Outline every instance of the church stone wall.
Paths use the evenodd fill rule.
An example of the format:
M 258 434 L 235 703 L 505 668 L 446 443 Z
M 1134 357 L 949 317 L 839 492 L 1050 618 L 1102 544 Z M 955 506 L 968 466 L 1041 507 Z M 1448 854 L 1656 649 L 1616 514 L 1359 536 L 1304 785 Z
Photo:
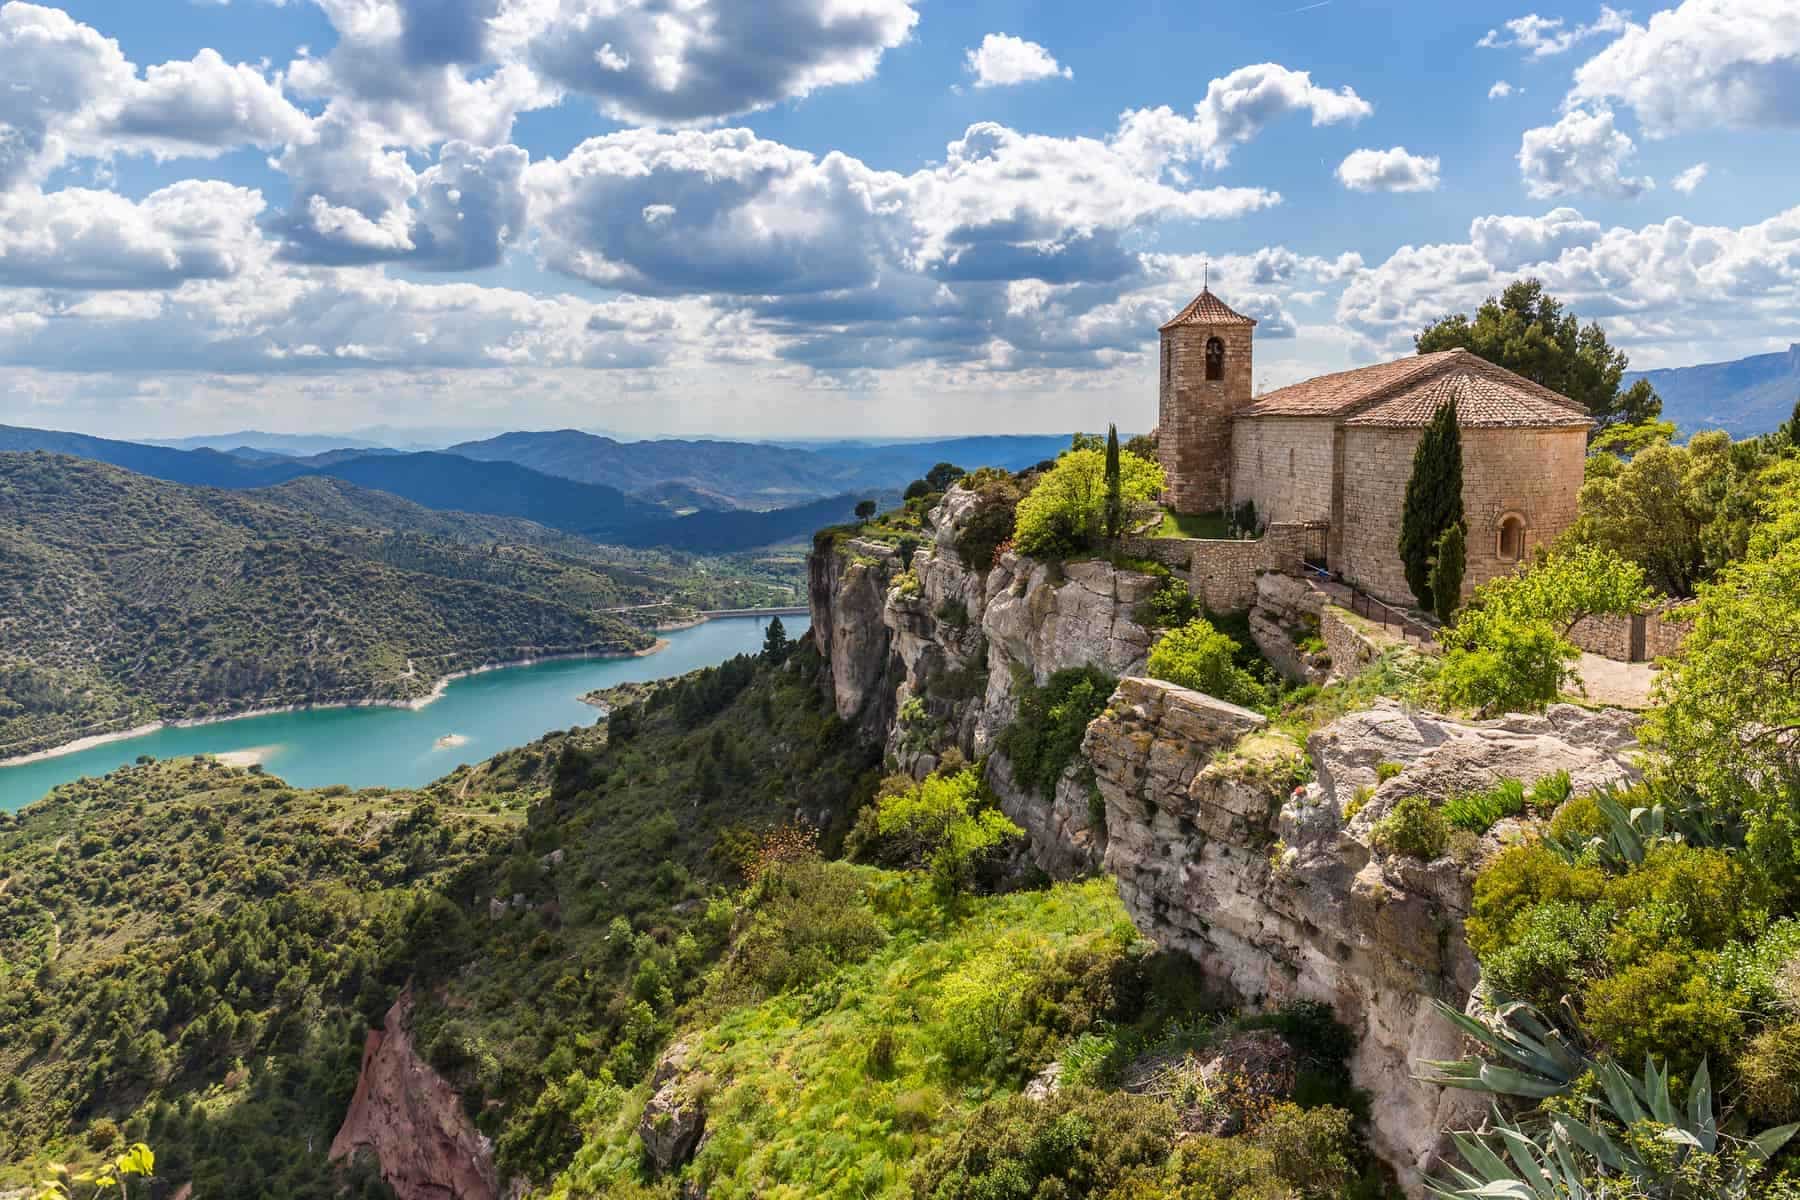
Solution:
M 1539 429 L 1487 428 L 1463 430 L 1465 515 L 1468 531 L 1468 564 L 1464 591 L 1517 569 L 1519 559 L 1502 559 L 1498 553 L 1501 521 L 1511 513 L 1524 518 L 1524 557 L 1528 560 L 1536 547 L 1549 545 L 1574 523 L 1585 469 L 1586 437 L 1585 429 Z
M 1232 415 L 1252 399 L 1252 327 L 1247 325 L 1188 325 L 1175 327 L 1161 334 L 1159 393 L 1159 455 L 1169 483 L 1164 502 L 1179 513 L 1202 513 L 1222 510 L 1231 484 Z M 1223 379 L 1209 382 L 1205 377 L 1205 346 L 1208 339 L 1216 336 L 1224 343 Z
M 1517 562 L 1499 556 L 1500 522 L 1511 514 L 1524 520 L 1524 555 L 1558 537 L 1575 519 L 1586 449 L 1585 429 L 1466 428 L 1462 430 L 1464 465 L 1464 503 L 1468 534 L 1468 565 L 1464 585 L 1465 598 L 1479 584 L 1516 569 Z M 1414 602 L 1397 552 L 1404 495 L 1421 429 L 1344 428 L 1343 509 L 1340 562 L 1333 564 L 1347 580 L 1380 599 L 1409 606 Z
M 1240 418 L 1233 424 L 1231 504 L 1253 501 L 1260 522 L 1299 522 L 1330 521 L 1332 513 L 1334 419 L 1326 418 L 1266 418 Z

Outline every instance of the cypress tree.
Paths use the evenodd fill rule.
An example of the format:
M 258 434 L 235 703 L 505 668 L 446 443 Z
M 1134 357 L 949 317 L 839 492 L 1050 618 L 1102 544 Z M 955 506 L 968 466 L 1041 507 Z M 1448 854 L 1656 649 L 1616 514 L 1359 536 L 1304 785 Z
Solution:
M 1425 429 L 1415 451 L 1412 473 L 1405 492 L 1399 549 L 1409 587 L 1423 609 L 1435 611 L 1431 588 L 1431 571 L 1439 540 L 1448 528 L 1465 520 L 1462 499 L 1463 468 L 1460 435 L 1454 400 L 1440 408 Z
M 1120 457 L 1120 448 L 1115 425 L 1109 425 L 1105 456 L 1105 477 L 1106 491 L 1104 521 L 1105 536 L 1115 539 L 1122 533 L 1125 523 L 1125 511 L 1122 496 L 1122 481 Z
M 1429 579 L 1435 612 L 1441 622 L 1449 624 L 1460 602 L 1462 583 L 1466 568 L 1466 542 L 1463 524 L 1458 522 L 1445 529 L 1438 540 Z

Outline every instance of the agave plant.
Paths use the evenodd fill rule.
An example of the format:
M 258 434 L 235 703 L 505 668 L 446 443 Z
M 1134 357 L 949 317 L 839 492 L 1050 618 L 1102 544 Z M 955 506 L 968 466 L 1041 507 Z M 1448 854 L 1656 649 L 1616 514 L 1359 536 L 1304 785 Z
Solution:
M 1591 851 L 1602 866 L 1616 871 L 1639 865 L 1654 847 L 1665 842 L 1682 842 L 1703 847 L 1741 844 L 1743 832 L 1713 810 L 1689 798 L 1677 798 L 1674 804 L 1660 800 L 1645 805 L 1631 802 L 1655 796 L 1648 784 L 1625 788 L 1607 785 L 1591 795 L 1608 828 L 1605 833 L 1589 838 L 1546 838 L 1544 843 L 1570 863 Z
M 1567 1094 L 1581 1076 L 1592 1076 L 1599 1093 L 1587 1099 L 1588 1120 L 1551 1110 L 1534 1133 L 1495 1107 L 1487 1131 L 1454 1135 L 1454 1141 L 1466 1167 L 1447 1166 L 1447 1177 L 1430 1182 L 1427 1189 L 1441 1200 L 1596 1200 L 1623 1194 L 1672 1200 L 1705 1195 L 1709 1200 L 1742 1200 L 1763 1165 L 1793 1137 L 1800 1125 L 1787 1125 L 1741 1139 L 1720 1131 L 1708 1066 L 1701 1063 L 1683 1105 L 1674 1101 L 1669 1072 L 1647 1057 L 1641 1079 L 1611 1060 L 1587 1058 L 1525 1004 L 1500 1005 L 1486 1023 L 1439 1004 L 1437 1008 L 1491 1052 L 1518 1065 L 1510 1068 L 1476 1059 L 1453 1063 L 1427 1063 L 1421 1078 L 1455 1087 L 1529 1099 Z
M 1530 1004 L 1498 999 L 1483 1017 L 1470 1016 L 1434 998 L 1432 1006 L 1488 1052 L 1492 1059 L 1476 1056 L 1450 1061 L 1424 1061 L 1417 1077 L 1426 1082 L 1499 1095 L 1538 1100 L 1567 1093 L 1590 1065 L 1588 1059 L 1566 1034 L 1544 1019 Z

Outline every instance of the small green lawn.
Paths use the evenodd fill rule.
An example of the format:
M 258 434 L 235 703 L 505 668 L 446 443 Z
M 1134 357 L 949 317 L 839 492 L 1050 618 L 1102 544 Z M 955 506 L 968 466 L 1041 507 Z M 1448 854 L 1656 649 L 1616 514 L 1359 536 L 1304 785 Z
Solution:
M 1153 536 L 1161 538 L 1187 538 L 1217 540 L 1229 539 L 1229 524 L 1225 514 L 1218 512 L 1199 514 L 1178 514 L 1165 510 L 1162 523 Z

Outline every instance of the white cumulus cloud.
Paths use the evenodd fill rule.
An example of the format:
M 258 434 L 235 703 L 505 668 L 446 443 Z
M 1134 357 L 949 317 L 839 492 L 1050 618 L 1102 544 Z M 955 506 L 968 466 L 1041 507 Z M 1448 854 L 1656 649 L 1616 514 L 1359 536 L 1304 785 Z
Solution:
M 1010 86 L 1050 78 L 1072 78 L 1073 71 L 1062 64 L 1041 44 L 1003 33 L 991 33 L 985 36 L 980 46 L 965 53 L 966 68 L 973 77 L 976 88 Z
M 1790 0 L 1685 0 L 1676 7 L 1654 14 L 1646 25 L 1628 24 L 1621 36 L 1577 69 L 1570 99 L 1575 102 L 1618 103 L 1629 106 L 1649 137 L 1720 127 L 1800 129 L 1800 5 Z
M 45 194 L 30 190 L 0 196 L 0 285 L 11 287 L 97 289 L 154 289 L 175 287 L 188 280 L 227 278 L 270 256 L 255 221 L 264 204 L 258 192 L 217 181 L 186 180 L 161 189 L 136 202 L 109 191 L 73 188 Z
M 1555 125 L 1526 130 L 1517 157 L 1528 194 L 1541 199 L 1583 193 L 1635 198 L 1655 185 L 1651 178 L 1627 176 L 1625 169 L 1637 151 L 1631 137 L 1616 128 L 1613 113 L 1607 109 L 1586 110 L 1578 108 L 1569 110 Z
M 1598 36 L 1619 33 L 1628 26 L 1627 15 L 1603 4 L 1595 21 L 1570 27 L 1562 17 L 1548 18 L 1532 13 L 1506 21 L 1502 27 L 1490 29 L 1476 45 L 1485 48 L 1517 48 L 1536 58 L 1548 57 L 1566 52 L 1582 41 Z
M 1490 100 L 1506 98 L 1514 94 L 1517 89 L 1506 80 L 1498 80 L 1488 90 L 1487 95 Z
M 1343 186 L 1356 191 L 1418 192 L 1435 190 L 1439 185 L 1440 160 L 1438 156 L 1413 155 L 1400 145 L 1386 150 L 1356 149 L 1342 161 L 1335 172 Z
M 1693 193 L 1705 179 L 1709 171 L 1709 165 L 1704 161 L 1688 167 L 1675 176 L 1670 185 L 1676 192 L 1686 195 Z

